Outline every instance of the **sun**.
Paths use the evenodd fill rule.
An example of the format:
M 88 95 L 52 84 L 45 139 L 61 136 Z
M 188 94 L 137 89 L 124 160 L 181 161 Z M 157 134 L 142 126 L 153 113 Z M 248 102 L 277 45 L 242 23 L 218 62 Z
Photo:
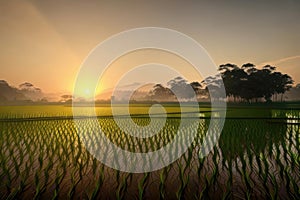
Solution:
M 90 97 L 91 96 L 91 92 L 90 89 L 86 89 L 84 90 L 84 94 L 86 97 Z
M 98 83 L 95 88 L 95 84 L 92 83 L 87 80 L 83 82 L 75 88 L 75 85 L 73 89 L 73 94 L 75 98 L 83 99 L 88 100 L 92 100 L 92 99 L 97 97 L 104 90 L 103 88 L 104 84 L 102 83 L 103 84 Z

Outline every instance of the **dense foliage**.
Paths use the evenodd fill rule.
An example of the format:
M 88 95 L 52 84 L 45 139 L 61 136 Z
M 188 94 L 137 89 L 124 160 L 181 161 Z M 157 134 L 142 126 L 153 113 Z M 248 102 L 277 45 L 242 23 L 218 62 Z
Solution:
M 229 101 L 257 102 L 264 101 L 270 102 L 273 99 L 277 100 L 278 96 L 281 96 L 281 102 L 282 100 L 283 94 L 291 88 L 294 81 L 292 79 L 289 75 L 276 71 L 276 67 L 270 65 L 266 65 L 260 69 L 253 64 L 249 63 L 243 65 L 239 68 L 237 65 L 228 63 L 219 66 L 220 75 L 210 76 L 206 78 L 200 83 L 196 81 L 190 83 L 181 77 L 177 77 L 169 81 L 166 87 L 161 84 L 156 84 L 148 94 L 148 99 L 160 101 L 171 101 L 184 100 L 188 101 L 193 99 L 196 96 L 199 101 L 206 99 L 210 96 L 216 98 L 222 98 L 218 96 L 223 86 L 222 81 L 226 91 L 226 95 Z
M 249 63 L 245 64 L 240 67 L 236 65 L 227 63 L 229 64 L 220 65 L 219 67 L 226 91 L 226 95 L 229 97 L 233 97 L 235 101 L 237 99 L 248 102 L 255 101 L 259 101 L 264 98 L 267 102 L 271 101 L 271 97 L 274 95 L 283 94 L 292 87 L 293 81 L 289 75 L 280 73 L 276 71 L 276 67 L 268 65 L 266 65 L 261 69 L 256 68 L 254 64 Z

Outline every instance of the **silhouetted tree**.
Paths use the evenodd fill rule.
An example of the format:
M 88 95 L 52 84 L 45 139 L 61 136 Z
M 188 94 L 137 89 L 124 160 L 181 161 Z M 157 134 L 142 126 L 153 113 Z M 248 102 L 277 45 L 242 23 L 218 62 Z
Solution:
M 193 85 L 190 85 L 186 80 L 181 77 L 176 77 L 168 82 L 167 84 L 177 97 L 177 98 L 182 99 L 190 99 L 195 97 L 195 90 L 193 87 L 197 88 L 199 83 L 194 82 Z
M 269 65 L 264 66 L 262 69 L 257 69 L 253 63 L 247 63 L 241 66 L 241 68 L 233 64 L 227 63 L 229 64 L 220 65 L 219 70 L 221 73 L 226 91 L 226 95 L 229 97 L 233 97 L 234 101 L 238 98 L 245 101 L 249 102 L 253 100 L 258 101 L 258 99 L 264 98 L 268 102 L 270 102 L 273 95 L 281 94 L 283 96 L 284 93 L 292 87 L 293 81 L 289 75 L 280 73 L 275 71 L 276 67 Z
M 233 64 L 228 63 L 224 65 L 220 65 L 219 70 L 221 73 L 223 80 L 224 85 L 226 90 L 226 95 L 229 97 L 233 96 L 235 102 L 236 98 L 241 97 L 242 89 L 241 84 L 245 85 L 244 84 L 243 82 L 247 79 L 247 74 L 244 70 L 239 68 L 238 66 Z
M 63 102 L 67 103 L 72 102 L 73 96 L 71 95 L 65 94 L 67 95 L 63 95 L 62 94 L 61 99 L 62 97 L 61 102 Z
M 202 86 L 199 82 L 195 81 L 193 82 L 191 82 L 190 85 L 193 90 L 194 90 L 196 97 L 203 94 L 203 91 Z
M 222 85 L 222 80 L 221 76 L 217 76 L 219 75 L 215 76 L 210 76 L 206 78 L 201 82 L 206 85 L 205 89 L 207 92 L 209 96 L 212 100 L 217 100 L 223 96 L 219 96 L 223 93 L 221 93 Z
M 153 90 L 150 91 L 149 95 L 152 100 L 166 101 L 173 100 L 175 99 L 175 95 L 173 93 L 169 88 L 165 87 L 164 86 L 160 84 L 157 84 L 153 86 Z
M 176 101 L 182 100 L 186 101 L 195 100 L 203 98 L 207 98 L 207 93 L 205 89 L 202 89 L 202 84 L 196 81 L 189 83 L 184 79 L 181 77 L 177 77 L 173 79 L 172 79 L 167 83 L 169 87 L 166 87 L 161 84 L 157 84 L 153 86 L 153 88 L 148 94 L 146 98 L 157 101 Z M 196 99 L 192 99 L 195 98 L 196 96 Z

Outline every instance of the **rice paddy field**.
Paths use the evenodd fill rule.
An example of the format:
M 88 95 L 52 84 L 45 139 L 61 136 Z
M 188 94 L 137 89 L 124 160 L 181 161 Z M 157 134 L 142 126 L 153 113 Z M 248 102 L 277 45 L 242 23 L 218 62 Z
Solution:
M 77 134 L 79 127 L 73 122 L 72 107 L 61 105 L 32 105 L 28 106 L 0 106 L 0 199 L 7 199 L 300 199 L 300 109 L 281 107 L 274 108 L 256 107 L 228 107 L 224 126 L 218 141 L 208 155 L 202 158 L 198 156 L 202 145 L 197 141 L 203 141 L 210 122 L 211 115 L 214 111 L 209 106 L 197 107 L 187 107 L 188 113 L 180 113 L 180 108 L 175 105 L 165 105 L 167 116 L 165 124 L 158 134 L 148 138 L 141 139 L 125 134 L 118 126 L 112 116 L 112 112 L 110 106 L 97 106 L 95 110 L 98 122 L 108 139 L 116 145 L 126 150 L 134 152 L 145 152 L 154 151 L 169 143 L 177 132 L 182 117 L 188 117 L 192 116 L 198 120 L 196 139 L 182 156 L 171 164 L 159 170 L 145 173 L 129 173 L 120 171 L 107 167 L 91 155 Z M 140 126 L 145 126 L 149 124 L 150 120 L 148 113 L 149 105 L 132 105 L 129 110 L 133 121 Z M 90 113 L 86 107 L 81 107 L 82 117 L 76 120 L 83 124 L 82 128 L 88 130 L 93 129 L 89 119 Z M 126 109 L 119 105 L 118 110 Z M 156 113 L 158 118 L 161 113 Z

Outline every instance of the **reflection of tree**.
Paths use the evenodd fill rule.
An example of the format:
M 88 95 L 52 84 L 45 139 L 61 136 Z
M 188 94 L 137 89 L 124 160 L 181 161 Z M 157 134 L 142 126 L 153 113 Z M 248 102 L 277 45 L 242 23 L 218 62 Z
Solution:
M 238 157 L 241 158 L 246 154 L 249 156 L 254 155 L 259 155 L 266 152 L 272 151 L 273 145 L 278 146 L 284 140 L 285 134 L 287 130 L 287 125 L 284 123 L 269 123 L 265 120 L 259 119 L 227 119 L 224 126 L 219 141 L 219 146 L 222 152 L 223 158 L 230 162 Z

